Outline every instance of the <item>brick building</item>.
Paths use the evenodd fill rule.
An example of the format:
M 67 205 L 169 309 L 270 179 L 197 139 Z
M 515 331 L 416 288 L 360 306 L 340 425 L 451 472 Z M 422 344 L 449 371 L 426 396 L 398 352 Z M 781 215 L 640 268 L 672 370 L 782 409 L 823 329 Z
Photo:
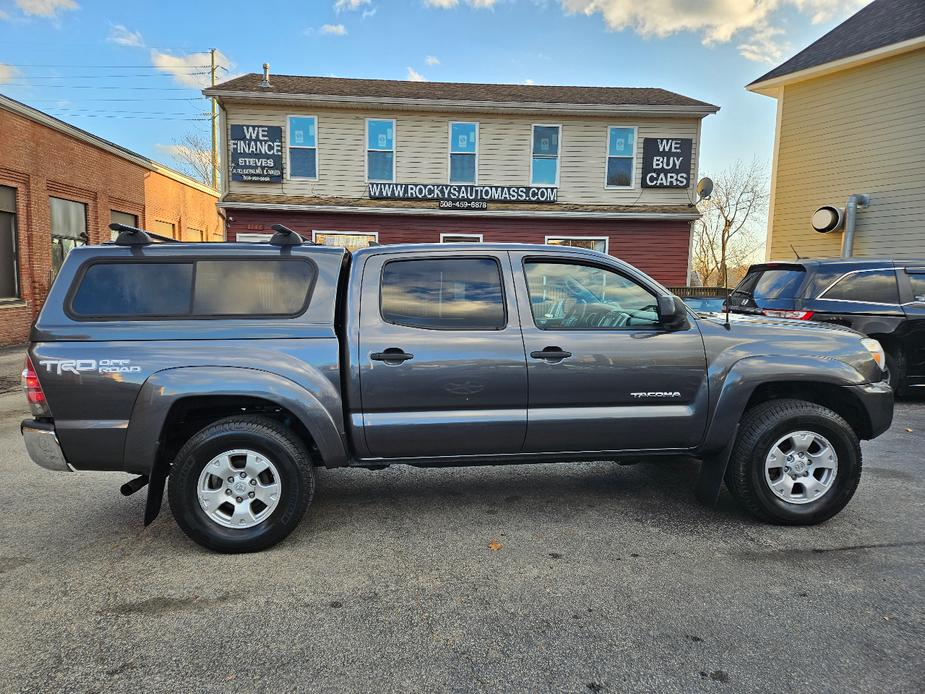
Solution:
M 141 226 L 161 234 L 187 241 L 224 241 L 223 221 L 216 210 L 216 191 L 144 157 L 9 98 L 0 95 L 0 345 L 24 342 L 57 270 L 69 250 L 86 242 L 99 243 L 110 239 L 109 223 L 115 221 Z
M 572 87 L 414 82 L 248 74 L 204 91 L 220 101 L 226 186 L 218 206 L 226 212 L 228 240 L 266 240 L 271 224 L 281 222 L 318 243 L 356 248 L 371 243 L 480 241 L 502 241 L 563 244 L 597 249 L 622 258 L 669 285 L 685 285 L 687 278 L 691 222 L 699 217 L 694 203 L 701 120 L 719 107 L 661 89 Z

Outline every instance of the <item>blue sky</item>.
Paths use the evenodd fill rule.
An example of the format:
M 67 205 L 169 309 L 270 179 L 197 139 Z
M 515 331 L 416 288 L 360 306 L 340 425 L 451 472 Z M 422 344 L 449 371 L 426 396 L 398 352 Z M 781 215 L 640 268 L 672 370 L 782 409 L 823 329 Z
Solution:
M 396 79 L 660 87 L 719 105 L 721 112 L 704 120 L 701 173 L 716 172 L 738 158 L 771 160 L 775 101 L 746 92 L 743 86 L 822 35 L 865 3 L 861 0 L 481 0 L 308 0 L 297 3 L 272 0 L 244 3 L 196 1 L 145 3 L 80 0 L 0 0 L 0 92 L 146 155 L 169 163 L 169 147 L 191 130 L 208 137 L 207 102 L 199 96 L 196 81 L 206 80 L 203 50 L 218 48 L 229 75 L 258 71 L 268 61 L 274 73 Z

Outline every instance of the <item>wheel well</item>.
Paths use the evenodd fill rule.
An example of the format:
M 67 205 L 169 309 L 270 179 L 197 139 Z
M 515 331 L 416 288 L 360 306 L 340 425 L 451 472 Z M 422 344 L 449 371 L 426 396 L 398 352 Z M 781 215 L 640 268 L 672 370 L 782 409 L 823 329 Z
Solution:
M 870 439 L 871 425 L 867 413 L 855 395 L 848 390 L 839 386 L 827 383 L 785 382 L 766 382 L 758 386 L 752 394 L 746 407 L 747 410 L 759 404 L 773 399 L 790 398 L 816 403 L 832 410 L 846 420 L 862 439 Z
M 320 452 L 313 438 L 300 419 L 287 409 L 271 401 L 260 398 L 244 396 L 197 396 L 180 399 L 172 405 L 164 422 L 160 444 L 159 459 L 171 461 L 186 441 L 196 433 L 213 422 L 229 416 L 245 414 L 261 415 L 277 421 L 294 432 L 303 442 L 316 465 L 322 464 Z

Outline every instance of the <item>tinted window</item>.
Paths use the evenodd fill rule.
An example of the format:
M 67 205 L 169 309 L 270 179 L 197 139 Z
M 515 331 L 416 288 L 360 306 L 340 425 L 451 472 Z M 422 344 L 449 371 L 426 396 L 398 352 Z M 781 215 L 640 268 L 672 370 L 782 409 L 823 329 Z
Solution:
M 797 292 L 805 277 L 805 271 L 792 269 L 769 269 L 748 274 L 734 291 L 748 293 L 755 299 L 768 299 L 791 298 L 796 296 Z
M 387 263 L 382 271 L 381 310 L 383 319 L 391 323 L 429 329 L 462 330 L 500 330 L 506 325 L 500 270 L 496 260 L 472 258 L 394 261 Z
M 844 300 L 892 304 L 898 304 L 898 291 L 895 274 L 893 270 L 861 272 L 848 275 L 827 290 L 821 298 L 832 300 Z
M 314 274 L 314 267 L 306 262 L 295 260 L 205 260 L 196 262 L 196 274 L 193 313 L 198 316 L 217 315 L 290 315 L 298 313 L 304 305 Z
M 77 315 L 88 316 L 136 317 L 180 315 L 188 314 L 191 300 L 193 269 L 193 263 L 107 263 L 92 265 L 84 275 L 72 302 L 72 309 Z
M 154 263 L 150 262 L 102 263 L 91 265 L 83 276 L 71 303 L 71 310 L 78 316 L 119 318 L 239 316 L 294 315 L 302 310 L 314 278 L 314 267 L 309 263 L 296 260 L 202 260 L 188 263 Z
M 526 272 L 534 323 L 541 329 L 597 329 L 608 330 L 658 325 L 657 298 L 637 283 L 615 272 L 589 265 L 537 262 L 527 262 Z

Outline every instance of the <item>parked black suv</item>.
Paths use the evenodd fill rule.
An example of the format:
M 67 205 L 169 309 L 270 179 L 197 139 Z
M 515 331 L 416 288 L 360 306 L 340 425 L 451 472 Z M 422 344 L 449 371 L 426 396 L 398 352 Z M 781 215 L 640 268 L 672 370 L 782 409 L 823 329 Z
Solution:
M 925 386 L 925 260 L 831 258 L 757 264 L 750 267 L 747 274 L 730 295 L 731 312 L 833 323 L 852 328 L 878 340 L 886 351 L 887 367 L 886 376 L 896 392 L 901 394 L 916 386 Z

